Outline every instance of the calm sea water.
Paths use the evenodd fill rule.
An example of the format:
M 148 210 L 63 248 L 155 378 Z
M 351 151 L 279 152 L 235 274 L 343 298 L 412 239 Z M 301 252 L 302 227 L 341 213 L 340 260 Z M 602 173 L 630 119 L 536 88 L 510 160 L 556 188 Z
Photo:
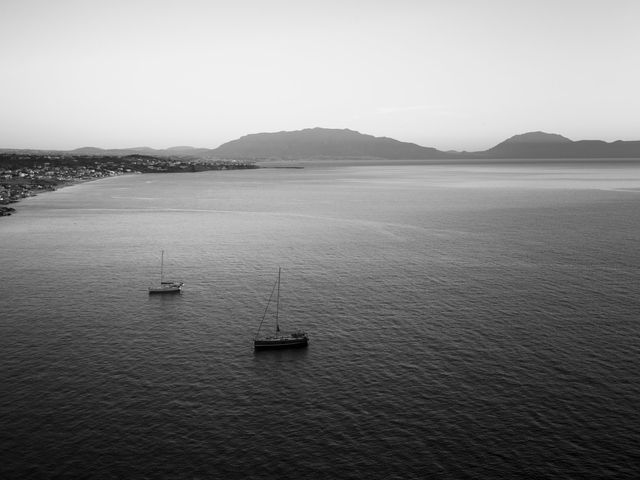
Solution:
M 507 163 L 488 164 L 336 166 L 307 164 L 304 168 L 126 176 L 77 185 L 20 202 L 17 215 L 0 219 L 0 351 L 1 478 L 91 477 L 96 478 L 453 478 L 635 478 L 640 456 L 640 320 L 640 164 L 631 162 Z M 282 269 L 281 326 L 307 329 L 312 343 L 306 350 L 254 353 L 251 345 L 280 265 Z M 148 296 L 146 287 L 159 278 L 160 250 L 165 250 L 165 274 L 185 282 L 184 293 L 174 296 Z

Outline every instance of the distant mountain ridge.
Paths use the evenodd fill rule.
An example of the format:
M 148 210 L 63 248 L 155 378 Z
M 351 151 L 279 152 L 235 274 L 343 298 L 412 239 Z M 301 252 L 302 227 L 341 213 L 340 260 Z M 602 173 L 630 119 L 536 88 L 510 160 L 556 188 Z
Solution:
M 516 159 L 529 158 L 628 158 L 640 157 L 640 141 L 617 141 L 609 143 L 598 140 L 591 140 L 573 141 L 560 135 L 541 132 L 531 132 L 520 135 L 516 135 L 485 151 L 476 153 L 487 158 L 512 158 Z
M 500 159 L 605 158 L 640 158 L 640 141 L 618 141 L 610 143 L 598 140 L 573 141 L 561 135 L 538 131 L 516 135 L 485 151 L 469 152 L 442 151 L 385 137 L 376 137 L 349 130 L 314 128 L 303 130 L 253 134 L 226 143 L 214 150 L 216 155 L 239 159 L 348 157 L 363 158 L 379 158 L 392 160 L 435 159 Z
M 164 149 L 154 149 L 150 147 L 138 147 L 115 149 L 103 149 L 95 147 L 81 147 L 67 152 L 72 154 L 85 155 L 105 155 L 122 156 L 136 154 L 140 155 L 159 156 L 191 156 L 199 158 L 210 155 L 213 149 L 202 148 L 198 148 L 187 146 L 177 146 Z
M 279 159 L 341 158 L 375 158 L 393 160 L 464 159 L 532 159 L 593 158 L 640 158 L 640 141 L 617 141 L 608 143 L 600 140 L 588 140 L 574 141 L 561 135 L 538 131 L 515 135 L 485 151 L 469 152 L 443 151 L 385 137 L 377 137 L 346 129 L 332 129 L 315 127 L 301 130 L 250 134 L 225 143 L 214 149 L 179 146 L 162 149 L 142 147 L 115 149 L 104 149 L 93 147 L 84 147 L 69 151 L 0 149 L 0 153 L 124 156 L 129 155 L 144 155 L 204 160 L 227 159 L 250 160 Z
M 390 159 L 420 159 L 441 158 L 447 154 L 434 148 L 420 146 L 416 144 L 404 142 L 385 137 L 375 137 L 347 129 L 311 128 L 297 131 L 284 131 L 273 133 L 265 133 L 251 134 L 223 144 L 214 151 L 217 155 L 245 158 L 303 158 L 326 157 L 366 157 Z
M 77 148 L 72 150 L 34 149 L 16 149 L 0 148 L 0 154 L 22 154 L 45 155 L 111 156 L 118 157 L 133 155 L 137 155 L 163 157 L 205 158 L 213 156 L 213 149 L 184 146 L 178 146 L 165 149 L 156 149 L 149 147 L 136 147 L 112 149 L 106 149 L 90 146 Z
M 552 133 L 548 133 L 540 131 L 533 132 L 530 132 L 513 136 L 501 143 L 518 144 L 540 144 L 544 143 L 551 144 L 558 144 L 571 143 L 571 140 L 561 135 Z

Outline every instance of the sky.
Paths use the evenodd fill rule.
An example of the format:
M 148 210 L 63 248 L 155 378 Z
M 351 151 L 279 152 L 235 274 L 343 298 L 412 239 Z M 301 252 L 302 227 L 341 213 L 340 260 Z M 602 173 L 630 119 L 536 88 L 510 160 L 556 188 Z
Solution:
M 515 134 L 541 130 L 573 139 L 640 140 L 640 0 L 108 0 L 0 0 L 0 148 L 74 149 L 85 145 L 106 148 L 191 146 L 213 148 L 247 134 L 319 127 L 344 128 L 445 150 L 484 150 Z

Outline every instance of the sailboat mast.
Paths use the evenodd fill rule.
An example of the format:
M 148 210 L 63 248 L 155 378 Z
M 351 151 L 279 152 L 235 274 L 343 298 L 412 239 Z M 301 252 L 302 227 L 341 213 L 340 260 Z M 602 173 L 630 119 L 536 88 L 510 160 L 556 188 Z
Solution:
M 164 250 L 162 250 L 161 253 L 161 285 L 163 282 L 163 266 Z
M 280 287 L 280 282 L 281 268 L 279 267 L 278 276 L 277 287 L 277 291 L 276 312 L 276 333 L 280 332 L 279 325 L 278 321 L 279 319 L 279 307 Z

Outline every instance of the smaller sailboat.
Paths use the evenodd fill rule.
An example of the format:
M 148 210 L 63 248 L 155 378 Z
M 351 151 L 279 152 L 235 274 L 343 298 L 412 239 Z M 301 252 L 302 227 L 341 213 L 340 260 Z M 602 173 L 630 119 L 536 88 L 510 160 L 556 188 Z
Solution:
M 308 337 L 305 331 L 299 330 L 287 333 L 280 332 L 279 323 L 279 308 L 280 288 L 281 270 L 279 267 L 277 281 L 275 283 L 258 329 L 254 338 L 254 349 L 259 350 L 276 349 L 306 347 L 308 344 Z M 276 294 L 275 331 L 271 334 L 261 335 L 260 332 L 275 291 Z
M 149 287 L 149 294 L 168 293 L 180 293 L 182 289 L 183 282 L 173 281 L 164 281 L 164 272 L 163 268 L 164 258 L 164 250 L 162 250 L 161 260 L 160 279 L 160 284 L 155 286 Z

